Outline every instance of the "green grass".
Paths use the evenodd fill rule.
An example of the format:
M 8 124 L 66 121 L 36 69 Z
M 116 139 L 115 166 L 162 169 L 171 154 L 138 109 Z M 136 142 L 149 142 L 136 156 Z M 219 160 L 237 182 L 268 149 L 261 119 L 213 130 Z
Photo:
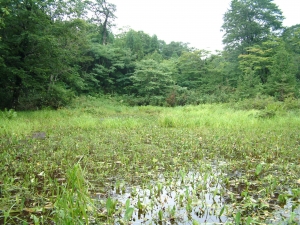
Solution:
M 216 182 L 221 184 L 222 190 L 213 190 L 214 195 L 218 194 L 227 201 L 221 213 L 228 217 L 228 223 L 232 223 L 236 220 L 246 223 L 251 217 L 254 222 L 261 223 L 273 218 L 272 210 L 290 198 L 295 209 L 299 203 L 299 194 L 300 165 L 300 119 L 298 111 L 281 111 L 269 118 L 260 116 L 263 110 L 238 110 L 228 105 L 204 105 L 169 108 L 148 106 L 136 107 L 128 107 L 113 99 L 99 99 L 89 97 L 77 99 L 70 107 L 60 109 L 56 111 L 46 110 L 31 112 L 19 112 L 13 117 L 0 117 L 0 185 L 1 190 L 0 215 L 0 222 L 19 225 L 21 220 L 34 224 L 46 224 L 50 221 L 67 221 L 62 224 L 85 224 L 93 222 L 100 224 L 121 222 L 127 224 L 132 214 L 132 207 L 108 198 L 112 187 L 122 185 L 126 187 L 147 187 L 152 182 L 159 182 L 155 185 L 170 186 L 174 177 L 183 178 L 183 171 L 194 171 L 204 173 L 211 173 L 211 165 L 221 171 Z M 183 197 L 184 208 L 190 211 L 196 205 L 196 190 L 189 198 Z M 162 211 L 156 212 L 157 221 L 176 218 L 175 210 L 162 216 Z M 36 132 L 46 134 L 46 138 L 33 138 Z M 92 197 L 99 194 L 104 197 L 99 201 L 94 201 Z M 163 183 L 158 178 L 162 173 L 165 179 Z M 194 185 L 204 189 L 203 183 Z M 121 220 L 121 215 L 126 215 L 127 220 Z

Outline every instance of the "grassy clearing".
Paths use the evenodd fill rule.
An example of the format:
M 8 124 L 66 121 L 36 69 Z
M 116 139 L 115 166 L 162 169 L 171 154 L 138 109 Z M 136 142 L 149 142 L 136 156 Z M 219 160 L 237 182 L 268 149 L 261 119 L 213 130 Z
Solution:
M 0 157 L 1 161 L 0 174 L 1 201 L 0 206 L 0 223 L 13 224 L 48 224 L 54 222 L 58 224 L 130 224 L 140 213 L 146 215 L 143 222 L 160 224 L 170 220 L 182 225 L 189 221 L 194 224 L 203 222 L 199 203 L 209 194 L 220 199 L 219 203 L 209 203 L 208 209 L 214 209 L 213 216 L 225 216 L 227 223 L 266 223 L 288 221 L 299 224 L 297 217 L 300 194 L 299 182 L 300 166 L 300 119 L 298 111 L 282 111 L 269 117 L 262 117 L 262 110 L 237 110 L 227 105 L 205 105 L 170 108 L 156 107 L 127 107 L 116 101 L 109 99 L 79 98 L 72 106 L 55 111 L 45 110 L 34 112 L 18 112 L 16 116 L 0 118 Z M 174 204 L 163 207 L 160 201 L 163 191 L 174 191 Z M 281 217 L 276 214 L 283 206 L 291 208 L 286 217 Z M 113 195 L 118 192 L 130 195 L 131 201 L 125 201 Z M 198 178 L 191 181 L 189 173 L 196 174 Z M 152 201 L 145 201 L 145 196 L 151 197 Z M 157 212 L 152 210 L 159 205 Z M 182 181 L 185 176 L 187 181 Z

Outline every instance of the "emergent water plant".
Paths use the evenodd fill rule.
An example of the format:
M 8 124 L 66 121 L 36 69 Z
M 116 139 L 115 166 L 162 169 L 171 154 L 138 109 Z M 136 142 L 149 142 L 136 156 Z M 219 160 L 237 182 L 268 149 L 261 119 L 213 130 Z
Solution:
M 132 222 L 136 217 L 138 196 L 142 205 L 146 205 L 144 221 L 148 221 L 151 216 L 157 219 L 159 210 L 163 211 L 163 219 L 175 218 L 174 223 L 202 223 L 203 215 L 208 216 L 211 220 L 220 222 L 219 214 L 222 222 L 234 223 L 237 213 L 240 212 L 240 220 L 244 225 L 250 216 L 255 224 L 267 221 L 280 222 L 280 214 L 275 213 L 283 206 L 292 206 L 295 216 L 294 221 L 298 218 L 299 197 L 298 192 L 300 175 L 299 158 L 300 122 L 299 111 L 295 110 L 277 113 L 271 118 L 259 118 L 255 116 L 261 109 L 240 110 L 229 105 L 205 105 L 168 108 L 148 106 L 130 107 L 106 100 L 88 99 L 78 99 L 77 103 L 68 108 L 62 108 L 55 111 L 45 110 L 34 112 L 20 112 L 12 119 L 0 117 L 0 182 L 1 190 L 0 223 L 22 224 L 25 220 L 27 224 L 59 222 L 82 224 L 90 223 L 99 224 L 112 224 L 123 219 L 125 224 Z M 182 216 L 191 208 L 194 219 Z M 38 132 L 43 132 L 43 138 L 32 138 Z M 124 194 L 126 198 L 123 202 L 117 197 Z M 130 197 L 131 206 L 126 206 L 125 202 Z M 168 207 L 173 208 L 174 204 L 176 209 L 172 214 Z M 188 186 L 188 195 L 184 192 Z M 287 216 L 292 215 L 289 210 Z

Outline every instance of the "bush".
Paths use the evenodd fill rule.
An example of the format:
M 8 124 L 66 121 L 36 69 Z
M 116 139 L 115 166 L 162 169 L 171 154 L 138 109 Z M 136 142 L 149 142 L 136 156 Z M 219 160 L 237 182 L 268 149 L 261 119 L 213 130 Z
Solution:
M 126 103 L 130 106 L 142 106 L 149 105 L 150 101 L 149 98 L 145 97 L 137 97 L 133 95 L 128 95 L 130 96 L 124 96 L 125 100 Z
M 168 96 L 166 99 L 166 102 L 167 106 L 174 107 L 176 104 L 176 98 L 177 94 L 176 91 L 172 91 Z
M 17 117 L 17 111 L 16 113 L 14 109 L 9 109 L 8 111 L 5 107 L 5 109 L 2 113 L 2 117 L 6 119 L 10 119 L 9 120 L 14 118 Z
M 166 100 L 166 106 L 174 107 L 175 106 L 182 106 L 187 104 L 188 102 L 188 96 L 190 91 L 185 88 L 178 86 L 175 85 L 170 93 L 167 95 Z
M 284 103 L 284 108 L 288 110 L 300 109 L 300 102 L 299 100 L 292 97 L 288 97 L 284 100 L 283 105 Z
M 276 113 L 276 111 L 268 109 L 265 109 L 263 110 L 258 113 L 257 113 L 256 117 L 261 118 L 271 118 L 275 117 Z
M 246 99 L 233 104 L 233 108 L 241 110 L 250 110 L 252 109 L 261 110 L 265 109 L 268 105 L 276 103 L 274 97 L 267 96 L 261 95 L 259 95 L 254 98 Z
M 65 106 L 70 103 L 75 96 L 74 92 L 72 90 L 68 90 L 66 89 L 62 86 L 54 85 L 51 90 L 47 92 L 33 92 L 29 94 L 26 96 L 22 96 L 19 101 L 18 109 L 21 110 L 34 110 L 41 109 L 47 107 L 49 107 L 55 109 Z

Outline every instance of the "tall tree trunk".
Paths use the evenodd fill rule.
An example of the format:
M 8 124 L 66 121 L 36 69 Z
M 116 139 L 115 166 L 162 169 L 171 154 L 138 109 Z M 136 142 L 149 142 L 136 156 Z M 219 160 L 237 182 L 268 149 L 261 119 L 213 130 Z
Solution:
M 102 44 L 105 45 L 106 45 L 107 41 L 107 32 L 108 34 L 107 29 L 107 23 L 109 15 L 109 13 L 108 11 L 106 15 L 105 13 L 105 20 L 103 24 L 102 31 Z

